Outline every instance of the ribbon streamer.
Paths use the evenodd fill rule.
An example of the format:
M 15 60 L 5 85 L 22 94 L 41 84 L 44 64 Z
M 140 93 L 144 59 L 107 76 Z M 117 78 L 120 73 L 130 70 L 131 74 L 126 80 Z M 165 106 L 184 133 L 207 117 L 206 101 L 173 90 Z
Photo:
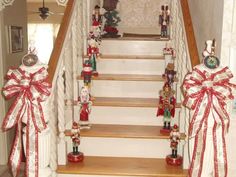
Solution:
M 194 139 L 194 147 L 188 177 L 201 177 L 203 168 L 204 160 L 204 155 L 207 155 L 206 148 L 207 141 L 207 136 L 209 136 L 209 131 L 212 135 L 213 147 L 213 154 L 214 168 L 213 172 L 215 177 L 227 177 L 227 156 L 226 151 L 225 134 L 229 127 L 230 121 L 229 116 L 226 110 L 226 101 L 234 98 L 232 94 L 232 88 L 236 88 L 236 85 L 230 83 L 230 80 L 233 76 L 230 70 L 226 67 L 214 73 L 210 73 L 203 69 L 203 65 L 202 64 L 195 67 L 191 73 L 187 74 L 183 84 L 183 88 L 185 97 L 183 104 L 187 107 L 193 110 L 193 115 L 190 123 L 189 130 L 189 137 Z M 213 118 L 213 127 L 209 123 L 209 117 Z
M 25 153 L 26 157 L 26 165 L 25 176 L 27 177 L 31 176 L 34 177 L 38 177 L 38 134 L 47 127 L 44 117 L 41 102 L 45 101 L 49 97 L 50 93 L 50 89 L 51 85 L 47 81 L 48 74 L 46 69 L 43 67 L 34 73 L 29 73 L 24 71 L 20 68 L 16 69 L 10 69 L 7 74 L 6 79 L 8 80 L 6 84 L 3 88 L 3 93 L 7 99 L 15 97 L 14 101 L 6 115 L 3 121 L 2 127 L 4 131 L 8 130 L 16 126 L 16 133 L 9 160 L 13 176 L 15 177 L 18 175 L 20 166 L 22 159 L 22 129 L 23 127 L 22 120 L 26 120 L 26 134 L 26 149 Z

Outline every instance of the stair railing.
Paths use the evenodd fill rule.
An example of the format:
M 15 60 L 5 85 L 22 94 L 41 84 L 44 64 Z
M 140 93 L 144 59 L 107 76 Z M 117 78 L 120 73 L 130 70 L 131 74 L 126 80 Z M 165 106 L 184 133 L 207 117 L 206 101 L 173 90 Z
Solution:
M 176 85 L 176 96 L 178 102 L 183 102 L 183 94 L 181 88 L 184 79 L 186 74 L 191 71 L 194 66 L 200 63 L 197 47 L 192 24 L 190 12 L 187 0 L 171 0 L 171 15 L 172 19 L 171 24 L 171 32 L 170 36 L 173 48 L 175 48 L 176 52 L 176 58 L 175 63 L 177 74 L 178 81 Z M 190 113 L 188 109 L 182 106 L 179 113 L 180 117 L 179 119 L 180 131 L 188 135 L 188 129 L 189 123 Z M 185 148 L 181 149 L 184 157 L 184 163 L 183 168 L 187 169 L 189 165 L 189 151 L 187 137 L 185 142 L 183 147 Z
M 78 76 L 78 61 L 82 61 L 83 45 L 83 4 L 83 0 L 68 0 L 64 15 L 60 27 L 57 38 L 55 42 L 54 46 L 49 63 L 49 69 L 48 67 L 49 76 L 49 80 L 52 85 L 52 90 L 51 95 L 48 101 L 49 114 L 50 116 L 49 121 L 49 125 L 51 133 L 51 147 L 50 167 L 53 173 L 52 176 L 56 176 L 57 165 L 65 165 L 67 160 L 66 159 L 66 147 L 65 134 L 64 134 L 66 123 L 72 119 L 74 111 L 74 107 L 73 100 L 77 99 L 78 95 L 77 74 Z

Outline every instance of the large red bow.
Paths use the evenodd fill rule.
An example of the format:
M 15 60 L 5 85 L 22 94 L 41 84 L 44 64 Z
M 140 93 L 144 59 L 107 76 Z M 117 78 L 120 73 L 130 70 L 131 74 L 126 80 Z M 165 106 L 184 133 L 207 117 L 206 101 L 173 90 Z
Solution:
M 43 113 L 41 102 L 45 101 L 50 94 L 50 84 L 46 81 L 48 74 L 46 69 L 43 67 L 34 73 L 29 73 L 24 71 L 20 68 L 14 70 L 10 69 L 7 74 L 7 82 L 3 89 L 3 93 L 7 99 L 14 97 L 16 97 L 7 114 L 3 122 L 2 129 L 6 130 L 10 129 L 15 126 L 17 127 L 16 132 L 15 139 L 10 156 L 9 162 L 11 167 L 12 172 L 14 177 L 18 175 L 20 165 L 22 158 L 22 120 L 26 125 L 26 176 L 38 176 L 38 133 L 46 128 L 46 124 Z
M 202 170 L 203 166 L 204 154 L 206 146 L 206 140 L 208 127 L 208 117 L 213 115 L 214 123 L 212 129 L 214 148 L 214 177 L 220 177 L 227 176 L 227 159 L 225 139 L 225 133 L 229 126 L 229 116 L 226 110 L 226 101 L 233 98 L 232 91 L 232 87 L 236 87 L 232 83 L 231 85 L 230 80 L 233 76 L 230 70 L 226 67 L 219 71 L 212 74 L 206 71 L 202 70 L 201 66 L 195 67 L 193 71 L 187 75 L 185 79 L 183 84 L 183 88 L 185 93 L 185 98 L 183 104 L 190 108 L 190 109 L 194 110 L 193 116 L 190 123 L 189 130 L 189 136 L 195 138 L 195 141 L 193 153 L 192 160 L 189 171 L 189 177 L 201 177 Z M 222 131 L 221 137 L 216 137 L 216 129 L 220 127 Z M 221 148 L 223 156 L 218 154 Z M 224 162 L 219 164 L 219 161 Z M 199 148 L 201 150 L 199 153 Z

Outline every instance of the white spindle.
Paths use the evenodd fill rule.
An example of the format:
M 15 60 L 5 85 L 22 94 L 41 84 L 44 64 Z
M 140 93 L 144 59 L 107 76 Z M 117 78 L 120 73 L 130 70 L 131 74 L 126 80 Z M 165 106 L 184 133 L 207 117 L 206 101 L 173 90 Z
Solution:
M 192 68 L 188 48 L 185 29 L 184 24 L 182 12 L 182 8 L 179 0 L 172 0 L 171 3 L 171 11 L 173 19 L 172 24 L 171 22 L 172 35 L 171 37 L 173 46 L 176 50 L 176 58 L 175 63 L 177 70 L 178 83 L 177 84 L 177 100 L 181 102 L 183 101 L 183 96 L 181 92 L 180 87 L 183 81 L 185 76 L 188 72 L 192 70 Z M 188 133 L 188 126 L 189 122 L 190 114 L 189 110 L 182 106 L 180 112 L 180 129 L 181 131 L 186 133 L 186 136 Z M 189 166 L 188 146 L 188 142 L 186 141 L 184 145 L 183 153 L 184 155 L 184 168 L 188 168 Z
M 50 155 L 50 167 L 52 171 L 52 177 L 56 177 L 57 161 L 57 123 L 56 110 L 55 99 L 56 87 L 52 87 L 51 94 L 49 100 L 49 114 L 50 118 L 49 125 L 51 135 L 51 139 L 50 148 L 51 148 Z
M 64 78 L 63 76 L 64 74 L 63 61 L 59 71 L 57 83 L 57 92 L 58 112 L 58 125 L 59 135 L 58 152 L 58 164 L 61 165 L 65 165 L 67 160 L 66 159 L 66 150 L 65 133 L 65 91 Z

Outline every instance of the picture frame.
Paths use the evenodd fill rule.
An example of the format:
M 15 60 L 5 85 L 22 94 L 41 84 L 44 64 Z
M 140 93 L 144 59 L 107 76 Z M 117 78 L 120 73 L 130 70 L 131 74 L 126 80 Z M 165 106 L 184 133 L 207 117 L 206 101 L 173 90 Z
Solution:
M 9 52 L 11 53 L 15 53 L 22 52 L 24 50 L 23 45 L 23 27 L 19 26 L 10 26 L 8 27 L 9 43 Z

